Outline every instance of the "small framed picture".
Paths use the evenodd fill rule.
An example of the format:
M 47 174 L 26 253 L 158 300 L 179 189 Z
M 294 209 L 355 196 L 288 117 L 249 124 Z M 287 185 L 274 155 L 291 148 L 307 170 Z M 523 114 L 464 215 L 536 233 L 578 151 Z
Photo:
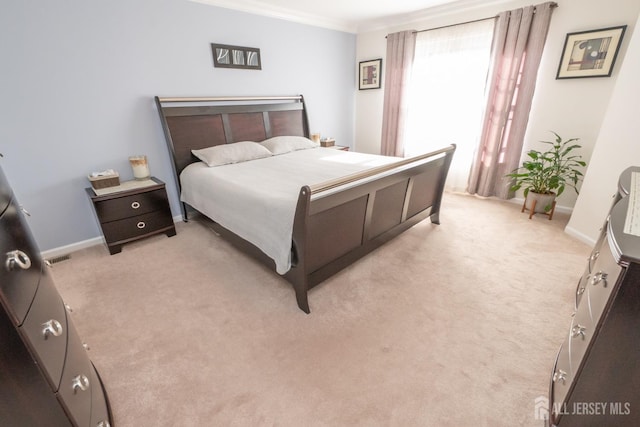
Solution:
M 381 72 L 382 59 L 375 59 L 373 60 L 363 61 L 359 63 L 359 90 L 373 89 L 377 89 L 381 87 Z
M 613 27 L 567 34 L 557 74 L 556 79 L 582 78 L 589 77 L 607 77 L 611 75 L 623 36 L 627 25 L 617 27 Z
M 261 68 L 260 49 L 240 46 L 236 46 L 212 43 L 211 45 L 214 63 L 214 67 L 246 69 L 251 69 L 260 70 Z

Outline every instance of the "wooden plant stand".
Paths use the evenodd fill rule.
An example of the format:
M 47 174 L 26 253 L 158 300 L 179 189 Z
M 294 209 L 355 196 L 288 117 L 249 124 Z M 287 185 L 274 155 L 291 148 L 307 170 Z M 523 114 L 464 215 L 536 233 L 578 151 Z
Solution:
M 552 204 L 551 208 L 549 212 L 541 212 L 544 214 L 549 216 L 549 220 L 552 220 L 556 205 L 555 199 L 552 203 Z M 532 205 L 530 211 L 529 219 L 533 218 L 532 217 L 536 212 L 535 213 L 535 209 L 537 202 L 537 200 L 533 200 Z M 522 206 L 521 212 L 524 212 L 526 209 L 526 197 L 525 199 Z

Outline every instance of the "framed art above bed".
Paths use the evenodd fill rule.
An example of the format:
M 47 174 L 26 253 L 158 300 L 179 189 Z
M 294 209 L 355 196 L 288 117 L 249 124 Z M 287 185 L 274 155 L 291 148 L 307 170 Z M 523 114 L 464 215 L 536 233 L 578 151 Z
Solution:
M 155 98 L 174 168 L 176 184 L 181 196 L 184 221 L 188 220 L 188 206 L 213 221 L 214 229 L 238 248 L 269 266 L 293 285 L 299 308 L 309 314 L 308 290 L 428 216 L 437 225 L 444 184 L 456 146 L 450 145 L 431 153 L 407 159 L 370 155 L 322 148 L 309 139 L 309 127 L 304 97 L 296 96 L 254 97 Z

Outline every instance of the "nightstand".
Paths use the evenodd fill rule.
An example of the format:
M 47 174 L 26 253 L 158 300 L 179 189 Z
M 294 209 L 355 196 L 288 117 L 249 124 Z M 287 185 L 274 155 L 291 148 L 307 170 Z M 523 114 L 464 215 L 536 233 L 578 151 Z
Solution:
M 349 151 L 349 147 L 347 146 L 334 145 L 334 146 L 328 148 L 331 148 L 344 151 Z
M 87 193 L 91 200 L 109 251 L 112 255 L 121 252 L 123 244 L 164 232 L 169 237 L 174 236 L 176 231 L 171 212 L 165 187 L 165 183 L 154 177 L 146 181 L 133 181 L 123 182 L 120 186 L 97 190 L 98 194 L 91 188 L 86 188 Z

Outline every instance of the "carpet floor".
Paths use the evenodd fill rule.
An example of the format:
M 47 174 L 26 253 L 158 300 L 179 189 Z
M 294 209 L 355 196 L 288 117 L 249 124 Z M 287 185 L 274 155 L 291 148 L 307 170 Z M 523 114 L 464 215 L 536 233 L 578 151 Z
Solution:
M 569 216 L 557 213 L 552 221 L 542 214 L 529 219 L 516 204 L 445 192 L 439 226 L 425 220 L 309 292 L 310 316 L 298 309 L 292 287 L 285 280 L 236 250 L 200 222 L 178 223 L 176 237 L 156 236 L 124 246 L 122 253 L 110 256 L 103 244 L 72 253 L 70 259 L 54 264 L 52 273 L 65 302 L 73 308 L 71 315 L 108 390 L 116 427 L 139 426 L 543 426 L 534 415 L 535 399 L 548 394 L 549 378 L 555 356 L 569 326 L 576 283 L 584 268 L 591 248 L 562 232 Z

